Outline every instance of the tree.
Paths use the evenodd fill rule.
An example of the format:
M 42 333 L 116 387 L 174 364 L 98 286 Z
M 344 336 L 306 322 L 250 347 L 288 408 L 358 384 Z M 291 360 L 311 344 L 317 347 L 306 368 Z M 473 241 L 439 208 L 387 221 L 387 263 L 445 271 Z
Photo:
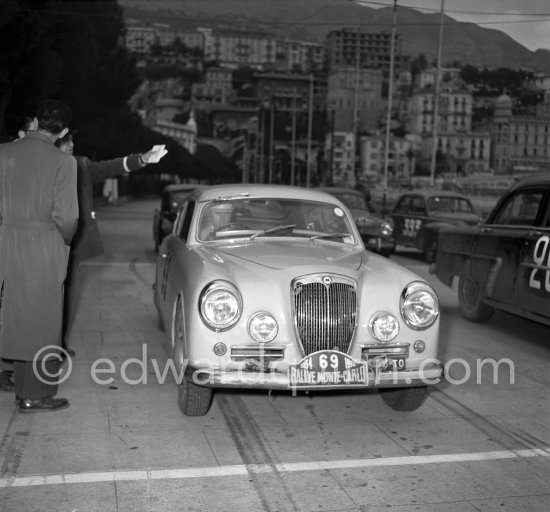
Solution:
M 114 156 L 120 146 L 130 147 L 136 151 L 140 149 L 133 141 L 137 139 L 142 126 L 126 104 L 139 84 L 134 61 L 119 43 L 124 31 L 122 11 L 115 0 L 78 1 L 62 0 L 8 0 L 8 7 L 4 12 L 3 23 L 0 27 L 0 43 L 2 47 L 0 63 L 0 118 L 3 136 L 15 133 L 21 118 L 32 113 L 33 106 L 43 97 L 53 97 L 66 102 L 73 110 L 71 129 L 79 131 L 76 140 L 77 152 L 96 158 Z

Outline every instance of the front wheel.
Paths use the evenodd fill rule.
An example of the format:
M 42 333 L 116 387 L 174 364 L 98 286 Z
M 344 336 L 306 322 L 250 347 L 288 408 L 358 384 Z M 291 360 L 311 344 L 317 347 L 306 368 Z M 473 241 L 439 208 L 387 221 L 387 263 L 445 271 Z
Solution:
M 492 316 L 494 309 L 482 302 L 483 295 L 481 286 L 479 282 L 471 276 L 464 274 L 459 277 L 458 286 L 458 300 L 461 313 L 466 319 L 476 322 L 482 322 L 486 321 Z
M 378 390 L 382 399 L 388 406 L 397 411 L 407 412 L 417 410 L 425 401 L 429 394 L 429 389 L 426 385 L 421 387 L 401 388 L 382 388 Z
M 178 406 L 182 413 L 187 416 L 203 416 L 208 413 L 211 406 L 213 393 L 211 388 L 195 385 L 188 376 L 184 376 L 181 384 L 178 385 Z

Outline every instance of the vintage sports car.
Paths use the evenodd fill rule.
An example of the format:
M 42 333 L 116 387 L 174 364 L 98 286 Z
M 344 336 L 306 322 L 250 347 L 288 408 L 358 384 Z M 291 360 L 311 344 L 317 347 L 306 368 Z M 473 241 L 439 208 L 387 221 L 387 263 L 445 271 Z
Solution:
M 430 263 L 434 262 L 437 248 L 438 233 L 440 229 L 454 225 L 468 226 L 476 224 L 480 221 L 480 217 L 469 198 L 453 192 L 437 191 L 416 191 L 402 194 L 398 199 L 392 213 L 392 218 L 394 222 L 394 235 L 396 243 L 407 246 L 416 248 L 422 252 L 426 260 Z
M 496 308 L 550 326 L 550 176 L 528 178 L 520 181 L 502 196 L 486 220 L 473 228 L 451 228 L 440 231 L 439 246 L 436 262 L 430 269 L 440 280 L 449 286 L 453 284 L 454 277 L 458 275 L 458 300 L 461 313 L 466 318 L 473 321 L 488 321 Z
M 366 248 L 387 257 L 395 251 L 395 241 L 393 235 L 393 221 L 382 219 L 372 213 L 364 194 L 357 190 L 341 187 L 319 187 L 317 190 L 325 191 L 335 196 L 346 205 L 352 214 L 364 244 Z
M 160 207 L 155 209 L 153 221 L 153 236 L 155 251 L 158 251 L 158 248 L 164 237 L 171 232 L 173 228 L 173 224 L 175 220 L 183 199 L 200 185 L 195 184 L 174 184 L 166 186 L 163 190 L 161 197 Z
M 435 292 L 422 278 L 394 262 L 366 250 L 348 209 L 335 197 L 322 192 L 298 187 L 239 184 L 209 187 L 194 192 L 184 200 L 172 233 L 162 241 L 157 259 L 154 298 L 160 329 L 166 329 L 170 342 L 171 357 L 179 376 L 178 406 L 185 415 L 205 415 L 210 408 L 213 389 L 226 387 L 292 391 L 362 388 L 378 388 L 384 401 L 396 410 L 414 410 L 426 400 L 430 385 L 437 383 L 442 375 L 442 366 L 438 361 L 439 303 Z

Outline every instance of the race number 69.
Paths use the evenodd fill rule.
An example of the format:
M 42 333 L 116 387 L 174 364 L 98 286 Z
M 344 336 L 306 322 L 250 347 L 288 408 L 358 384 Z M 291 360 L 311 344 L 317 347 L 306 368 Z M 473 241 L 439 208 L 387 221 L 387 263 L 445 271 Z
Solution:
M 544 290 L 550 293 L 550 237 L 546 236 L 543 236 L 538 239 L 535 245 L 533 253 L 533 259 L 538 268 L 533 268 L 530 275 L 529 283 L 529 287 L 540 290 L 544 285 Z M 547 266 L 546 270 L 539 268 L 539 267 Z

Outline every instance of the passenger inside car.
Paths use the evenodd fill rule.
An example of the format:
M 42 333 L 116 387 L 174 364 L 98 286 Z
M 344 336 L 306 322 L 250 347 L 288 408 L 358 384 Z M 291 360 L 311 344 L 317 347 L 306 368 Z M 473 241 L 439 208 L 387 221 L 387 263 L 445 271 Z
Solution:
M 223 203 L 212 203 L 211 205 L 207 206 L 201 220 L 200 234 L 200 238 L 204 240 L 211 240 L 215 238 L 215 234 L 217 230 L 232 223 L 232 217 L 234 208 L 232 204 L 228 202 Z

